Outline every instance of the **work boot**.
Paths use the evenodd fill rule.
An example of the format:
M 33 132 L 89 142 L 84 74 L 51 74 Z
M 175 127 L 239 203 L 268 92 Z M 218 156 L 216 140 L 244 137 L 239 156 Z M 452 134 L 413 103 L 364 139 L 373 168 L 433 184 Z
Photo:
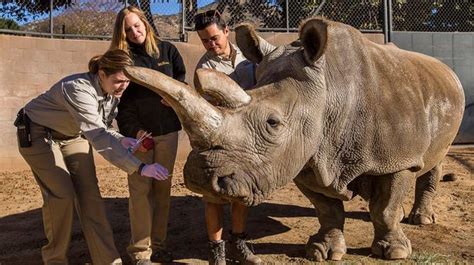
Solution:
M 209 254 L 208 261 L 210 265 L 224 265 L 226 264 L 225 255 L 225 241 L 221 240 L 217 240 L 219 241 L 209 241 Z
M 164 248 L 159 248 L 154 250 L 153 249 L 150 259 L 152 262 L 163 263 L 171 263 L 173 260 L 174 259 L 172 253 L 166 249 Z
M 137 260 L 132 263 L 135 265 L 152 265 L 153 263 L 148 259 L 139 259 L 141 260 Z
M 235 234 L 231 233 L 231 237 L 228 243 L 227 253 L 229 258 L 239 262 L 240 264 L 249 265 L 261 264 L 262 260 L 254 254 L 252 250 L 248 247 L 245 240 L 247 235 L 244 233 Z

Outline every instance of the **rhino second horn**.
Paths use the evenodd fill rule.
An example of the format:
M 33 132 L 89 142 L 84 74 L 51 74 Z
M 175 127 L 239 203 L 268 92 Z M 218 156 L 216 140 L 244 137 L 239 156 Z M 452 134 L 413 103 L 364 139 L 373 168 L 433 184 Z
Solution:
M 196 72 L 195 88 L 202 94 L 209 95 L 217 101 L 218 105 L 229 108 L 238 108 L 248 104 L 251 100 L 251 97 L 233 80 L 225 74 L 220 72 L 208 69 L 198 69 Z
M 159 95 L 167 101 L 176 113 L 188 135 L 192 143 L 191 144 L 197 148 L 206 148 L 214 131 L 219 127 L 222 122 L 222 113 L 203 98 L 193 88 L 166 75 L 154 70 L 142 67 L 131 66 L 125 68 L 125 74 L 132 81 L 146 87 Z

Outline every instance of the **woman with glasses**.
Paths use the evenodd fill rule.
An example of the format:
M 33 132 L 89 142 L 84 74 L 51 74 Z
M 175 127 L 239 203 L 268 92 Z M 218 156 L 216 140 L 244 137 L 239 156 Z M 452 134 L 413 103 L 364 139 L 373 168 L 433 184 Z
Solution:
M 130 174 L 128 179 L 130 195 L 129 200 L 129 209 L 131 229 L 131 241 L 127 250 L 135 264 L 151 264 L 151 261 L 158 262 L 172 262 L 172 253 L 167 249 L 166 242 L 170 202 L 171 176 L 175 162 L 178 143 L 178 132 L 182 127 L 175 113 L 159 95 L 138 84 L 131 82 L 129 88 L 124 94 L 118 108 L 118 115 L 116 119 L 121 133 L 127 136 L 139 139 L 148 133 L 154 142 L 154 146 L 148 152 L 144 145 L 139 148 L 144 153 L 137 153 L 137 158 L 144 162 L 157 162 L 164 166 L 170 173 L 170 177 L 165 181 L 158 182 L 141 178 L 136 174 Z M 155 35 L 143 12 L 134 6 L 128 6 L 120 11 L 116 18 L 110 49 L 121 49 L 129 53 L 133 60 L 135 66 L 145 67 L 159 71 L 179 81 L 185 82 L 185 67 L 181 56 L 176 47 L 171 43 L 159 40 Z

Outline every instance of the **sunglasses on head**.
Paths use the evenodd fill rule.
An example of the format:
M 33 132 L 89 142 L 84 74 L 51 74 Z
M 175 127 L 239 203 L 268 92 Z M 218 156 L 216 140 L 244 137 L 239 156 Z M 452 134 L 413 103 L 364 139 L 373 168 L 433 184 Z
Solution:
M 221 15 L 219 11 L 217 10 L 208 10 L 208 11 L 194 15 L 194 21 L 196 25 L 201 25 L 209 23 L 217 23 L 220 19 Z

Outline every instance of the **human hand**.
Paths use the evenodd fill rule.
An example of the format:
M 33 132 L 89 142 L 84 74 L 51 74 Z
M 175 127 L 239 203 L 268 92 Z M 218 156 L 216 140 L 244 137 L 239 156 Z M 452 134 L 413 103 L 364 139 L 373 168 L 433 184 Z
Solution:
M 128 149 L 126 150 L 130 150 L 134 147 L 133 146 L 137 144 L 138 140 L 135 139 L 130 137 L 125 137 L 121 139 L 120 142 L 124 148 Z
M 150 146 L 149 145 L 145 145 L 144 142 L 147 141 L 147 142 L 151 140 L 152 142 L 153 140 L 150 134 L 144 130 L 139 130 L 137 133 L 137 139 L 142 143 L 134 148 L 140 152 L 146 152 L 150 150 L 152 148 L 146 148 Z
M 140 139 L 141 138 L 148 133 L 147 132 L 147 131 L 141 129 L 137 132 L 136 136 L 136 139 Z
M 144 148 L 147 151 L 154 149 L 155 143 L 152 137 L 147 138 L 143 139 L 143 140 L 140 147 Z
M 153 163 L 155 164 L 149 164 L 144 166 L 140 173 L 142 175 L 140 176 L 149 177 L 160 181 L 168 179 L 169 171 L 158 163 Z

